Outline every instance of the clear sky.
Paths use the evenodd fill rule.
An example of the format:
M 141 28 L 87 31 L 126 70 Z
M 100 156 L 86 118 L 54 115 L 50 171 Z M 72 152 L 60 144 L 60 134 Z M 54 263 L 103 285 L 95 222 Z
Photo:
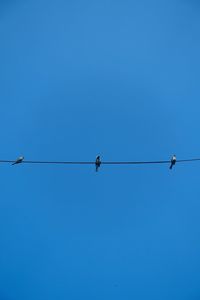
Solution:
M 74 1 L 58 0 L 0 0 L 0 138 L 1 142 L 0 159 L 13 159 L 23 154 L 27 160 L 94 160 L 99 153 L 103 160 L 167 160 L 174 154 L 180 159 L 200 156 L 199 122 L 200 94 L 199 80 L 200 76 L 200 4 L 198 0 L 128 0 Z M 200 213 L 199 163 L 179 164 L 170 172 L 167 165 L 141 166 L 102 166 L 97 174 L 92 166 L 19 165 L 13 167 L 5 164 L 0 164 L 0 300 L 53 300 L 57 299 L 120 300 L 200 299 L 200 279 Z

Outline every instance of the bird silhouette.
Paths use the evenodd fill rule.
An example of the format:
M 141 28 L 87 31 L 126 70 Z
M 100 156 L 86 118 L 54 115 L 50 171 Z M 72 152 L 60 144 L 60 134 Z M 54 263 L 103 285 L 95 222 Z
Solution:
M 23 159 L 24 161 L 24 156 L 19 156 L 21 157 L 18 157 L 14 163 L 11 164 L 13 165 L 17 164 L 22 163 Z
M 96 158 L 95 164 L 96 168 L 96 172 L 98 172 L 98 170 L 101 164 L 100 156 L 98 155 Z
M 171 159 L 171 163 L 170 168 L 171 170 L 176 163 L 176 159 L 177 161 L 176 156 L 177 155 L 173 155 Z

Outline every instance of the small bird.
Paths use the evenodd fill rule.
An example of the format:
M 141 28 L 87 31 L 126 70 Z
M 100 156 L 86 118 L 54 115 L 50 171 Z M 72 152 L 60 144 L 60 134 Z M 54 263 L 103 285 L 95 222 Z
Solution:
M 96 168 L 96 172 L 98 172 L 98 170 L 101 164 L 100 156 L 98 155 L 96 158 L 95 164 Z
M 176 159 L 177 161 L 176 156 L 177 155 L 173 155 L 171 159 L 171 163 L 170 168 L 171 170 L 176 163 Z
M 13 165 L 17 164 L 22 163 L 23 159 L 24 161 L 24 156 L 19 156 L 21 157 L 17 158 L 15 162 L 11 164 Z

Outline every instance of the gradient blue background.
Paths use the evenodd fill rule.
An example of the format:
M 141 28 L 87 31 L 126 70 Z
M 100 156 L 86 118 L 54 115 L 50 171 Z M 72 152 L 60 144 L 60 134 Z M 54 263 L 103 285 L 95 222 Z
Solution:
M 99 153 L 103 160 L 168 160 L 174 152 L 179 159 L 200 156 L 199 122 L 200 102 L 199 72 L 200 66 L 200 2 L 196 0 L 154 0 L 126 1 L 110 0 L 92 1 L 36 0 L 6 1 L 0 0 L 0 138 L 1 142 L 0 159 L 13 159 L 23 154 L 27 160 L 94 160 Z M 199 181 L 200 163 L 178 164 L 171 173 L 166 165 L 144 166 L 101 166 L 99 173 L 95 173 L 93 166 L 20 165 L 13 167 L 4 164 L 0 165 L 0 300 L 85 299 L 89 300 L 170 299 L 200 299 L 200 190 Z

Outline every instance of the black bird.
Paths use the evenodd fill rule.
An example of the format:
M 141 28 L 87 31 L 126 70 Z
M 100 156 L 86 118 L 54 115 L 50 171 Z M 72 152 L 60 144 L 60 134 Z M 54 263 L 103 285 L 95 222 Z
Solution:
M 96 168 L 96 172 L 98 172 L 98 170 L 101 164 L 100 156 L 98 155 L 96 158 L 95 164 Z
M 176 159 L 177 161 L 176 156 L 177 155 L 173 155 L 172 159 L 171 157 L 171 163 L 170 168 L 171 170 L 176 163 Z
M 24 156 L 19 156 L 21 157 L 17 158 L 15 162 L 11 164 L 13 165 L 17 164 L 22 163 L 23 159 L 24 161 Z

